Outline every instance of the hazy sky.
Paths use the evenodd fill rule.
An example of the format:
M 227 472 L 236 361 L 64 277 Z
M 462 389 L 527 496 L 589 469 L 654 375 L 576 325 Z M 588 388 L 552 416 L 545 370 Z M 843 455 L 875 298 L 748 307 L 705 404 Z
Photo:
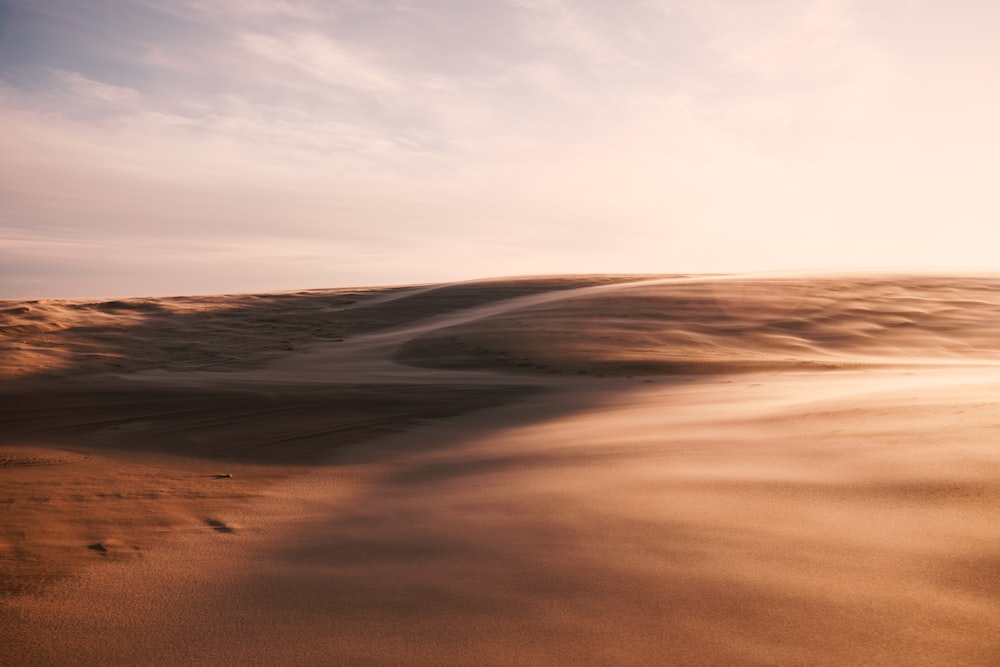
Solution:
M 0 297 L 172 294 L 418 282 L 520 274 L 580 272 L 703 272 L 812 268 L 1000 269 L 1000 89 L 998 82 L 1000 2 L 969 0 L 282 0 L 0 0 Z

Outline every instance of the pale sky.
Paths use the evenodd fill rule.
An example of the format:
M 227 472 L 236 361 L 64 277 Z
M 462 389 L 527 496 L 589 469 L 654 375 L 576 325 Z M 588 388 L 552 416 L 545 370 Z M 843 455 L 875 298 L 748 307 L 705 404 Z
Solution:
M 0 0 L 0 298 L 134 296 L 415 283 L 540 273 L 657 273 L 821 269 L 1000 270 L 1000 39 L 1000 3 L 983 0 L 108 0 Z

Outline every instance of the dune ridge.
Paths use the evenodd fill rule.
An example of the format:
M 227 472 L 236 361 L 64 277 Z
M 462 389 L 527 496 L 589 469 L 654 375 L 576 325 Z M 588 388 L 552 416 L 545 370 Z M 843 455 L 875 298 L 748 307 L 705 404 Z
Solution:
M 1000 360 L 1000 301 L 996 297 L 1000 283 L 990 278 L 945 279 L 921 277 L 839 277 L 696 279 L 631 284 L 596 295 L 570 295 L 564 300 L 442 330 L 405 342 L 393 356 L 397 361 L 431 367 L 490 368 L 627 375 L 642 374 L 747 372 L 772 368 L 831 369 L 906 363 L 994 363 Z
M 322 289 L 266 294 L 120 299 L 105 301 L 63 300 L 0 301 L 0 379 L 62 373 L 125 372 L 153 368 L 180 371 L 207 369 L 227 370 L 259 365 L 310 344 L 331 342 L 486 303 L 534 293 L 625 281 L 634 276 L 584 276 L 487 280 L 428 286 L 348 289 Z
M 425 367 L 532 370 L 613 374 L 723 372 L 781 367 L 840 368 L 861 364 L 912 362 L 992 362 L 1000 360 L 998 279 L 989 277 L 865 276 L 818 276 L 784 278 L 587 276 L 498 280 L 404 288 L 313 290 L 286 293 L 101 301 L 8 301 L 0 304 L 0 377 L 13 378 L 62 373 L 217 370 L 257 367 L 305 348 L 401 327 L 437 316 L 530 295 L 563 292 L 563 298 L 445 327 L 401 341 L 392 359 Z M 613 288 L 588 293 L 593 285 Z

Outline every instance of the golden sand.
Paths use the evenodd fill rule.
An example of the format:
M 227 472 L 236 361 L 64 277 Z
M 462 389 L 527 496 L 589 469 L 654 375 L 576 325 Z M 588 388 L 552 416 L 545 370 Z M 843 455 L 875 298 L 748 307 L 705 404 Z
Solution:
M 1000 663 L 1000 451 L 995 442 L 1000 415 L 1000 279 L 990 277 L 889 276 L 700 277 L 572 276 L 484 281 L 437 286 L 103 302 L 5 302 L 0 308 L 0 567 L 0 664 L 691 665 L 990 665 Z

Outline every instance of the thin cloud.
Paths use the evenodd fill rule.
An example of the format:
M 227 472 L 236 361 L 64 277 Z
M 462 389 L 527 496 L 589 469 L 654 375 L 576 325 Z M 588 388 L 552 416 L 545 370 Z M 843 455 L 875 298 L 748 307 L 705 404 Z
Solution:
M 313 32 L 304 32 L 274 36 L 250 33 L 239 36 L 239 44 L 249 53 L 286 66 L 303 75 L 314 78 L 321 83 L 348 87 L 377 94 L 398 92 L 401 87 L 392 74 L 342 45 L 322 34 Z
M 90 79 L 76 72 L 55 69 L 51 71 L 55 78 L 74 94 L 84 98 L 96 100 L 120 108 L 124 105 L 131 105 L 139 99 L 139 93 L 135 89 L 123 86 L 114 85 Z
M 322 3 L 318 3 L 307 0 L 188 0 L 183 3 L 187 10 L 200 13 L 211 19 L 231 20 L 235 16 L 255 18 L 278 19 L 292 19 L 311 22 L 326 18 Z
M 595 66 L 602 66 L 621 59 L 623 55 L 606 33 L 590 27 L 579 5 L 570 4 L 561 0 L 509 0 L 513 6 L 521 10 L 521 20 L 524 32 L 528 39 L 544 46 L 566 49 L 584 58 Z

